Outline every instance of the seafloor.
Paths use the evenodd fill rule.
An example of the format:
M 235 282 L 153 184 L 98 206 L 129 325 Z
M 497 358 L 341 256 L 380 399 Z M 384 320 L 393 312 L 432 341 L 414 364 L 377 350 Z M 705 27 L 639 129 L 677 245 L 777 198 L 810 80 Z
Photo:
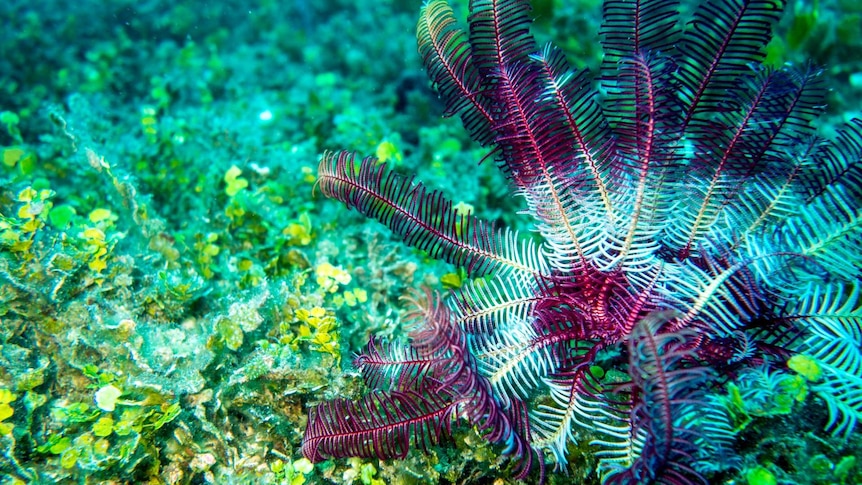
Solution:
M 511 467 L 472 430 L 456 428 L 451 442 L 423 453 L 415 449 L 405 461 L 329 460 L 312 466 L 299 452 L 308 406 L 335 396 L 360 396 L 363 384 L 349 362 L 371 335 L 401 338 L 402 295 L 423 285 L 438 289 L 459 284 L 459 273 L 401 244 L 381 226 L 315 193 L 316 167 L 323 150 L 345 148 L 378 157 L 506 226 L 526 228 L 519 201 L 509 196 L 505 180 L 490 163 L 476 165 L 487 153 L 471 142 L 457 120 L 445 119 L 416 54 L 415 21 L 422 0 L 320 1 L 7 0 L 0 3 L 0 435 L 0 483 L 494 483 L 511 483 Z M 859 433 L 846 441 L 823 432 L 824 406 L 810 393 L 802 399 L 742 408 L 736 462 L 715 469 L 712 483 L 862 484 Z M 773 65 L 810 59 L 823 66 L 831 91 L 823 130 L 860 113 L 862 85 L 862 4 L 853 0 L 825 0 L 819 3 L 792 2 L 767 55 Z M 535 2 L 537 37 L 561 45 L 574 65 L 596 68 L 602 58 L 597 36 L 602 13 L 599 0 Z M 595 462 L 586 439 L 578 449 L 572 445 L 568 474 L 550 473 L 549 483 L 596 483 Z M 466 1 L 455 10 L 465 17 Z

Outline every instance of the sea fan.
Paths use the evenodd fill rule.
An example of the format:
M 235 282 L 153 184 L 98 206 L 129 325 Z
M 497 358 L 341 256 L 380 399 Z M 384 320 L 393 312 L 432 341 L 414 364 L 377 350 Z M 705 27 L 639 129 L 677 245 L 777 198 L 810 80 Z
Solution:
M 683 19 L 674 0 L 606 0 L 604 9 L 601 101 L 587 73 L 573 71 L 562 52 L 552 46 L 538 48 L 530 33 L 529 3 L 521 0 L 471 0 L 467 31 L 461 30 L 446 0 L 430 0 L 423 6 L 417 31 L 422 61 L 450 116 L 459 116 L 470 135 L 490 152 L 533 218 L 542 244 L 459 211 L 440 193 L 394 173 L 371 157 L 358 162 L 350 152 L 325 153 L 319 168 L 320 191 L 382 222 L 411 245 L 465 269 L 475 279 L 448 294 L 444 302 L 423 298 L 408 348 L 373 342 L 357 362 L 373 391 L 360 402 L 338 400 L 312 408 L 302 450 L 312 461 L 332 456 L 404 457 L 411 440 L 422 449 L 438 442 L 456 418 L 464 418 L 520 462 L 523 477 L 533 457 L 550 457 L 559 469 L 565 468 L 568 445 L 593 435 L 603 481 L 619 483 L 704 483 L 696 457 L 728 448 L 733 434 L 707 394 L 737 368 L 754 365 L 781 366 L 790 355 L 804 351 L 820 362 L 825 378 L 815 387 L 829 402 L 829 430 L 847 436 L 862 415 L 860 278 L 862 234 L 862 120 L 852 120 L 831 143 L 817 136 L 809 123 L 820 114 L 825 90 L 820 71 L 809 66 L 775 69 L 762 66 L 763 49 L 784 6 L 781 0 L 717 0 L 704 2 Z M 612 368 L 629 376 L 623 383 L 603 375 Z M 698 417 L 697 408 L 714 410 Z

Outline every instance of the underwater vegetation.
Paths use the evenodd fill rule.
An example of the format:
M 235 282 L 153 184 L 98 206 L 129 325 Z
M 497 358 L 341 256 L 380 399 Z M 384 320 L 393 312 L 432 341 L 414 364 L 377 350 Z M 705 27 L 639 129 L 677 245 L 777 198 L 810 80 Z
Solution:
M 326 236 L 331 220 L 311 198 L 320 141 L 379 145 L 390 127 L 371 122 L 376 116 L 396 120 L 394 87 L 366 97 L 382 107 L 365 113 L 362 125 L 345 107 L 359 109 L 353 84 L 340 82 L 344 73 L 391 79 L 402 71 L 397 62 L 381 64 L 372 72 L 338 48 L 349 23 L 355 29 L 387 15 L 393 26 L 379 30 L 383 38 L 355 39 L 349 51 L 361 61 L 368 52 L 390 52 L 389 59 L 402 58 L 397 32 L 409 40 L 414 9 L 402 16 L 391 4 L 354 14 L 351 1 L 331 2 L 323 23 L 311 18 L 308 34 L 300 28 L 298 10 L 309 2 L 261 2 L 260 8 L 237 16 L 242 2 L 119 2 L 2 2 L 0 18 L 9 28 L 0 33 L 0 287 L 0 483 L 225 483 L 231 481 L 297 484 L 316 473 L 299 450 L 307 396 L 315 392 L 348 394 L 355 385 L 338 366 L 353 334 L 383 327 L 399 292 L 412 280 L 415 263 L 391 246 L 391 242 L 358 224 L 339 236 L 337 245 Z M 370 463 L 357 463 L 356 479 L 376 471 Z M 272 58 L 283 66 L 277 75 L 271 72 Z M 349 250 L 361 234 L 362 248 Z
M 562 472 L 574 449 L 587 439 L 603 483 L 706 483 L 709 473 L 739 466 L 734 441 L 753 416 L 785 414 L 812 390 L 829 408 L 825 429 L 834 436 L 849 440 L 862 415 L 862 119 L 850 119 L 831 140 L 819 136 L 812 125 L 824 110 L 825 87 L 821 71 L 810 64 L 765 67 L 765 50 L 785 3 L 779 0 L 705 1 L 684 15 L 675 0 L 606 0 L 600 38 L 604 54 L 596 85 L 587 71 L 573 69 L 560 49 L 538 45 L 531 33 L 530 2 L 519 0 L 473 0 L 464 31 L 446 0 L 429 0 L 421 9 L 417 32 L 420 56 L 449 116 L 459 117 L 472 138 L 486 148 L 535 223 L 533 236 L 478 218 L 439 192 L 394 171 L 373 156 L 358 160 L 352 152 L 324 153 L 316 181 L 321 192 L 384 224 L 408 244 L 464 270 L 469 279 L 442 296 L 433 290 L 413 294 L 409 344 L 387 343 L 373 337 L 354 362 L 370 390 L 359 400 L 337 396 L 310 409 L 302 453 L 314 463 L 331 457 L 404 458 L 412 446 L 428 450 L 449 435 L 461 420 L 509 457 L 515 477 L 544 479 L 546 459 Z M 747 470 L 748 483 L 776 483 L 771 471 L 762 467 Z M 734 376 L 726 397 L 716 397 Z
M 416 49 L 416 18 L 424 0 L 276 0 L 215 2 L 150 0 L 0 1 L 0 245 L 0 484 L 142 483 L 157 484 L 245 483 L 310 484 L 518 483 L 539 481 L 544 462 L 546 482 L 596 484 L 638 457 L 612 463 L 601 451 L 626 440 L 580 415 L 573 417 L 560 462 L 544 441 L 565 405 L 560 389 L 576 376 L 552 373 L 591 358 L 582 405 L 608 425 L 618 425 L 634 399 L 652 375 L 646 346 L 633 355 L 627 342 L 649 336 L 641 329 L 544 347 L 542 355 L 498 340 L 515 336 L 519 319 L 545 322 L 546 328 L 521 327 L 524 341 L 591 330 L 616 319 L 581 310 L 586 297 L 571 274 L 556 271 L 550 244 L 502 164 L 502 151 L 477 143 L 432 88 L 422 61 L 432 44 Z M 704 346 L 679 348 L 677 365 L 662 356 L 665 368 L 696 371 L 697 382 L 680 389 L 710 422 L 675 423 L 682 450 L 697 451 L 687 463 L 710 483 L 862 484 L 862 433 L 841 421 L 853 418 L 855 379 L 837 380 L 836 369 L 851 369 L 858 342 L 858 296 L 828 256 L 830 249 L 858 244 L 857 225 L 818 227 L 814 236 L 836 235 L 786 271 L 790 284 L 822 278 L 821 296 L 787 301 L 806 287 L 774 290 L 771 275 L 754 277 L 750 286 L 765 293 L 756 315 L 795 318 L 796 340 L 758 348 L 771 341 L 747 312 L 731 334 L 710 344 L 713 352 L 732 347 L 741 360 L 696 355 Z M 862 3 L 852 0 L 788 1 L 762 63 L 779 71 L 790 60 L 805 74 L 806 58 L 824 69 L 815 79 L 827 104 L 814 123 L 839 162 L 854 136 L 845 123 L 862 112 Z M 398 461 L 383 453 L 311 463 L 301 450 L 310 409 L 335 398 L 362 404 L 370 391 L 408 405 L 433 388 L 450 419 L 440 419 L 441 435 L 399 436 Z M 425 230 L 407 235 L 322 194 L 320 154 L 339 146 L 386 162 L 381 172 L 428 207 L 433 186 L 470 225 L 428 213 L 424 221 L 458 245 L 485 221 L 487 259 L 472 259 L 436 245 Z M 634 104 L 613 109 L 621 95 L 613 80 L 601 81 L 605 44 L 599 42 L 603 19 L 600 0 L 534 0 L 523 34 L 559 46 L 584 93 L 581 99 L 604 110 L 610 136 L 597 129 L 586 142 L 619 140 Z M 801 215 L 817 157 L 804 161 L 781 206 L 748 241 L 811 237 Z M 624 292 L 642 283 L 633 273 L 608 278 L 609 310 L 631 311 Z M 551 273 L 542 283 L 495 264 L 501 252 Z M 707 268 L 697 246 L 686 261 L 660 249 L 662 285 L 677 265 Z M 624 234 L 626 191 L 608 191 L 616 224 L 589 234 Z M 776 103 L 799 87 L 791 75 L 775 72 L 764 99 Z M 632 173 L 609 161 L 599 172 L 608 189 Z M 684 303 L 664 299 L 653 316 L 665 327 Z M 703 142 L 688 135 L 674 150 L 688 165 Z M 491 87 L 469 71 L 480 103 L 492 113 Z M 727 261 L 703 270 L 702 281 L 726 265 L 758 257 L 727 249 Z M 470 2 L 451 0 L 452 17 L 468 29 Z M 673 36 L 694 17 L 694 4 L 681 2 Z M 718 217 L 739 212 L 734 190 L 721 189 L 729 204 Z M 669 161 L 661 197 L 680 184 Z M 781 122 L 782 108 L 772 122 L 754 116 L 746 133 Z M 605 258 L 590 252 L 597 280 L 614 268 L 597 266 Z M 413 368 L 376 365 L 393 358 L 414 360 Z M 457 32 L 440 16 L 434 36 Z M 850 191 L 847 174 L 826 189 Z M 825 291 L 829 285 L 846 285 L 843 299 Z M 647 373 L 630 377 L 631 355 Z M 403 178 L 423 181 L 424 199 Z M 672 65 L 681 52 L 670 48 L 661 59 Z M 711 236 L 706 236 L 704 257 L 714 257 Z M 457 305 L 466 293 L 485 300 Z M 656 236 L 661 248 L 673 248 L 673 240 Z M 521 301 L 548 295 L 545 306 Z M 331 177 L 340 155 L 328 154 Z M 667 221 L 685 198 L 673 209 L 657 211 Z M 455 318 L 468 313 L 476 317 L 466 325 Z M 408 208 L 410 197 L 388 196 Z M 609 145 L 606 154 L 631 152 Z M 745 192 L 757 203 L 767 194 Z M 674 105 L 663 90 L 661 107 Z M 527 60 L 525 77 L 539 60 Z M 476 308 L 501 308 L 480 316 Z M 508 134 L 520 145 L 517 127 Z

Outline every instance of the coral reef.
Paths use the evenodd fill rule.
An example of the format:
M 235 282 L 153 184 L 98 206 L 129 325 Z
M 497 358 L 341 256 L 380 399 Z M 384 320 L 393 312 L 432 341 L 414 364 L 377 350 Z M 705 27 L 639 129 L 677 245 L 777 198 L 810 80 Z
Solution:
M 369 458 L 331 459 L 312 464 L 301 451 L 308 410 L 327 400 L 350 398 L 358 403 L 369 392 L 351 357 L 372 339 L 382 355 L 402 341 L 416 310 L 404 297 L 475 287 L 471 274 L 404 245 L 383 226 L 320 196 L 316 166 L 323 151 L 342 146 L 386 160 L 388 170 L 412 174 L 448 195 L 459 215 L 473 214 L 526 235 L 533 224 L 493 163 L 475 164 L 489 154 L 452 118 L 441 118 L 445 108 L 429 87 L 415 43 L 415 20 L 422 2 L 354 0 L 218 2 L 12 0 L 0 3 L 0 291 L 0 483 L 454 483 L 514 482 L 516 469 L 480 431 L 452 421 L 451 439 L 422 451 L 411 449 L 403 461 Z M 831 320 L 816 320 L 805 337 L 809 361 L 757 363 L 749 372 L 731 372 L 703 398 L 710 415 L 738 428 L 732 449 L 697 445 L 728 460 L 697 470 L 711 479 L 744 481 L 749 474 L 802 483 L 859 483 L 858 432 L 845 438 L 822 431 L 832 417 L 837 428 L 847 413 L 829 390 L 857 365 L 845 357 L 856 336 Z M 820 127 L 828 134 L 859 112 L 858 5 L 851 1 L 789 4 L 766 51 L 769 66 L 812 58 L 823 65 L 829 107 Z M 536 0 L 532 24 L 536 37 L 564 47 L 573 66 L 601 69 L 600 1 Z M 547 473 L 549 483 L 597 482 L 598 458 L 588 433 L 568 445 L 566 473 Z M 603 385 L 627 381 L 610 351 L 590 370 Z M 786 310 L 795 313 L 841 309 L 809 300 Z M 467 18 L 469 1 L 452 2 L 458 18 Z M 533 404 L 553 406 L 552 395 Z

